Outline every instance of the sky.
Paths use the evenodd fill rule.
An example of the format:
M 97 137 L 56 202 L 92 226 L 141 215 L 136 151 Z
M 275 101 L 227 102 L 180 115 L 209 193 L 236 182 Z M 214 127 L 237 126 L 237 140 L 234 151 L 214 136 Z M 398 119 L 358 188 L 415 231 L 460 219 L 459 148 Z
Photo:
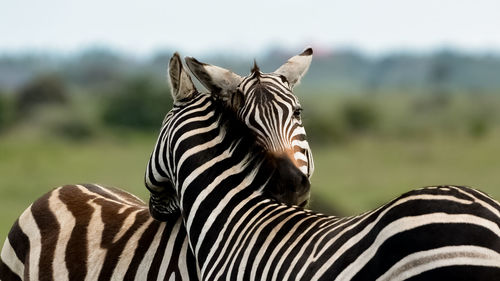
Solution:
M 395 50 L 428 51 L 438 48 L 451 47 L 470 52 L 491 52 L 500 53 L 500 1 L 496 0 L 388 0 L 366 1 L 357 0 L 303 1 L 290 0 L 284 1 L 260 0 L 244 1 L 230 0 L 188 1 L 154 0 L 131 1 L 119 0 L 20 0 L 12 1 L 2 0 L 0 12 L 0 53 L 10 53 L 32 51 L 50 51 L 70 53 L 94 46 L 102 46 L 137 55 L 146 55 L 162 49 L 175 49 L 190 55 L 212 52 L 256 53 L 271 47 L 280 47 L 293 50 L 311 46 L 320 49 L 353 47 L 369 54 L 378 54 Z

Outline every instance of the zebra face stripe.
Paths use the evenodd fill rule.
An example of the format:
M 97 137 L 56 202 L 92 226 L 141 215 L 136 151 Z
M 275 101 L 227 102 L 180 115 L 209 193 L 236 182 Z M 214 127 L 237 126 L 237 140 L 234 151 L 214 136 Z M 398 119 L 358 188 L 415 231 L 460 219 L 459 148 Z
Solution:
M 286 80 L 276 74 L 264 74 L 258 71 L 243 79 L 237 90 L 244 98 L 244 102 L 238 110 L 237 114 L 257 136 L 258 141 L 268 150 L 277 154 L 288 157 L 301 171 L 309 177 L 312 175 L 314 168 L 312 156 L 300 115 L 302 107 L 290 88 Z

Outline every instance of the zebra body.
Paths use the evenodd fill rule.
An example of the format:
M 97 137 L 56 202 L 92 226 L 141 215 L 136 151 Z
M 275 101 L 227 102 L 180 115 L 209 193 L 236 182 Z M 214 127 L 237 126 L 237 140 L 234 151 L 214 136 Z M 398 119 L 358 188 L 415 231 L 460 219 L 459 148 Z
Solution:
M 479 191 L 464 187 L 447 186 L 426 188 L 412 191 L 377 209 L 359 216 L 343 218 L 327 216 L 277 202 L 274 193 L 287 187 L 275 187 L 286 182 L 290 191 L 299 192 L 308 184 L 307 175 L 303 173 L 292 158 L 263 151 L 253 139 L 248 127 L 237 130 L 232 117 L 218 108 L 218 101 L 204 95 L 194 95 L 169 113 L 164 123 L 161 137 L 152 155 L 164 155 L 156 166 L 165 168 L 163 181 L 171 182 L 176 190 L 177 199 L 202 280 L 495 280 L 500 278 L 500 204 Z M 263 74 L 255 74 L 237 85 L 241 86 L 262 78 Z M 147 175 L 160 175 L 153 165 L 149 165 Z M 268 92 L 261 91 L 269 102 L 274 98 Z M 211 77 L 210 67 L 205 67 L 204 77 Z M 289 169 L 279 170 L 285 166 Z M 287 176 L 293 180 L 286 181 Z
M 188 246 L 186 233 L 180 217 L 171 221 L 161 222 L 155 220 L 150 216 L 147 205 L 130 193 L 114 188 L 107 188 L 93 184 L 69 185 L 57 188 L 41 197 L 23 212 L 12 228 L 3 246 L 0 264 L 1 271 L 0 279 L 4 281 L 13 280 L 198 280 L 194 258 Z

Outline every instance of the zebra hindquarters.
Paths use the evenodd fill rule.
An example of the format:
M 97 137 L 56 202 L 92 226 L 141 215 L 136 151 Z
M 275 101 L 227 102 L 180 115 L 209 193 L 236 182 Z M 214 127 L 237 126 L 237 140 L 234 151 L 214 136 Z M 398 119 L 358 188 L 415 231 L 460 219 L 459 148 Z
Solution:
M 154 223 L 144 203 L 134 196 L 118 189 L 106 188 L 91 184 L 86 185 L 68 185 L 54 189 L 38 199 L 24 211 L 12 227 L 2 249 L 0 267 L 0 280 L 95 280 L 99 278 L 103 280 L 122 279 L 127 273 L 134 278 L 138 268 L 131 271 L 128 267 L 130 263 L 129 255 L 124 258 L 120 258 L 121 253 L 137 244 L 136 230 L 145 228 L 152 225 L 158 228 L 158 223 Z
M 66 186 L 64 187 L 55 189 L 45 194 L 39 198 L 23 212 L 13 225 L 4 243 L 1 254 L 0 269 L 0 280 L 53 280 L 54 276 L 54 269 L 65 267 L 64 260 L 61 264 L 61 259 L 56 256 L 56 248 L 57 244 L 65 233 L 61 233 L 61 227 L 68 229 L 73 229 L 74 223 L 66 210 L 63 210 L 64 207 L 61 201 L 55 202 L 61 189 L 73 189 L 77 187 L 73 186 Z M 60 265 L 54 267 L 53 264 Z

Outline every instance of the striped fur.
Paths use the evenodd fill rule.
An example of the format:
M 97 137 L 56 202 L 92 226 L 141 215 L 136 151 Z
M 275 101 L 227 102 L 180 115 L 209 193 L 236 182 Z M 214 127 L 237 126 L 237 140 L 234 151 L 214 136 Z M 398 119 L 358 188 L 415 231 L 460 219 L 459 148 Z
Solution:
M 150 216 L 147 206 L 139 199 L 130 193 L 114 188 L 107 188 L 93 184 L 68 185 L 55 189 L 36 200 L 20 217 L 13 226 L 3 246 L 0 264 L 0 280 L 178 280 L 197 280 L 197 271 L 192 253 L 189 249 L 185 229 L 180 218 L 165 222 L 158 222 Z
M 431 187 L 412 191 L 375 210 L 359 216 L 343 218 L 327 216 L 276 202 L 265 192 L 278 183 L 274 178 L 277 172 L 275 155 L 263 152 L 244 129 L 237 131 L 230 115 L 218 109 L 217 101 L 205 95 L 199 95 L 172 112 L 165 121 L 161 137 L 165 142 L 155 148 L 164 151 L 165 166 L 171 173 L 168 179 L 176 187 L 187 232 L 203 280 L 459 280 L 496 280 L 500 275 L 500 206 L 498 202 L 475 189 L 453 186 Z M 290 181 L 290 189 L 300 188 L 295 181 Z M 279 166 L 291 160 L 287 157 Z M 195 134 L 200 128 L 204 133 Z M 193 124 L 187 120 L 199 120 Z M 296 175 L 303 174 L 297 169 Z

